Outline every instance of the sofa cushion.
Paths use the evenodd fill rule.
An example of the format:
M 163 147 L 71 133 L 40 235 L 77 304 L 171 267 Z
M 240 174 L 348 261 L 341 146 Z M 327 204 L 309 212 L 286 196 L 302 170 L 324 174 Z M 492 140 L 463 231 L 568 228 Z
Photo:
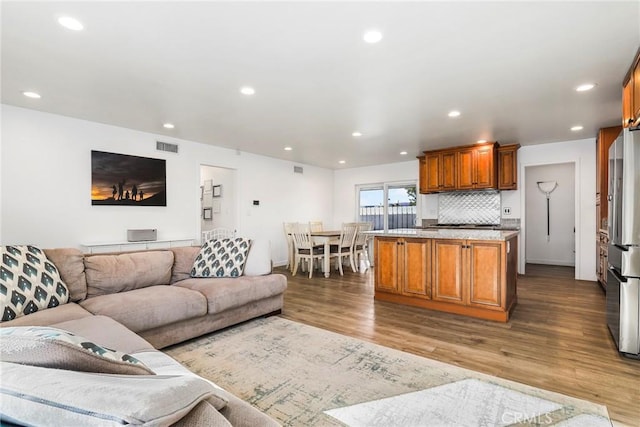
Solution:
M 171 269 L 173 265 L 173 252 L 168 251 L 154 251 L 127 253 L 110 255 L 97 255 L 85 256 L 84 261 L 87 284 L 87 292 L 89 298 L 97 296 L 143 288 L 155 285 L 165 285 L 170 283 L 171 275 Z
M 154 373 L 136 358 L 125 353 L 110 349 L 67 331 L 50 327 L 39 327 L 25 326 L 25 327 L 0 328 L 0 338 L 2 342 L 0 349 L 0 359 L 7 362 L 58 369 L 64 369 L 77 371 L 132 375 L 146 375 Z
M 200 251 L 200 246 L 188 246 L 186 247 L 179 247 L 171 248 L 171 250 L 174 254 L 174 262 L 172 270 L 172 275 L 170 283 L 172 284 L 178 281 L 190 278 L 191 271 L 195 259 Z
M 200 378 L 189 376 L 136 375 L 109 375 L 53 369 L 0 362 L 2 373 L 2 417 L 19 425 L 43 425 L 86 426 L 120 426 L 125 425 L 166 426 L 171 425 L 185 416 L 202 401 L 219 392 L 211 384 Z
M 154 351 L 153 346 L 143 338 L 131 331 L 121 324 L 108 317 L 99 315 L 92 315 L 79 320 L 72 320 L 50 325 L 53 327 L 71 332 L 84 337 L 91 341 L 115 350 L 130 354 L 145 351 Z
M 129 291 L 89 298 L 81 302 L 82 307 L 94 314 L 103 315 L 110 317 L 135 332 L 142 331 L 183 320 L 205 315 L 207 311 L 207 300 L 202 294 L 188 289 L 166 285 L 159 285 Z
M 56 265 L 61 277 L 68 287 L 70 295 L 69 300 L 75 302 L 81 301 L 86 298 L 87 290 L 87 286 L 84 267 L 84 255 L 80 250 L 73 248 L 62 248 L 58 249 L 44 249 L 45 254 L 50 261 Z
M 251 242 L 251 244 L 244 269 L 244 276 L 256 276 L 269 274 L 272 272 L 271 253 L 270 240 L 262 240 L 258 239 Z
M 185 416 L 173 425 L 171 427 L 232 427 L 231 423 L 207 401 L 202 401 Z
M 20 317 L 10 321 L 0 323 L 0 327 L 27 326 L 49 326 L 56 323 L 72 320 L 85 318 L 93 315 L 76 303 L 68 303 L 60 306 L 31 314 L 27 316 Z
M 244 276 L 236 278 L 194 278 L 181 281 L 174 284 L 173 287 L 182 287 L 197 291 L 205 296 L 207 301 L 209 314 L 217 313 L 267 298 L 275 295 L 282 294 L 286 288 L 286 277 L 280 274 L 270 274 L 272 275 L 255 277 Z
M 42 250 L 34 246 L 1 246 L 0 251 L 0 321 L 8 321 L 13 319 L 67 303 L 69 299 L 69 291 L 55 266 L 46 256 Z
M 238 238 L 232 239 L 215 239 L 205 242 L 194 262 L 191 272 L 191 277 L 240 277 L 243 273 L 244 267 L 251 242 L 250 239 Z

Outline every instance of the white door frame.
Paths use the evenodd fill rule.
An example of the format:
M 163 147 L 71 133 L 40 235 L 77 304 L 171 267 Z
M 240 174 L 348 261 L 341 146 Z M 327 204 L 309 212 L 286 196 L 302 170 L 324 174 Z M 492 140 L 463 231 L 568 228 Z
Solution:
M 578 279 L 581 265 L 581 233 L 577 231 L 581 229 L 581 212 L 580 208 L 581 204 L 580 159 L 568 159 L 555 162 L 533 163 L 521 164 L 520 169 L 520 174 L 522 181 L 520 199 L 520 211 L 521 215 L 519 240 L 518 273 L 525 274 L 526 256 L 526 181 L 527 180 L 526 171 L 527 167 L 552 165 L 561 164 L 574 164 L 574 190 L 575 194 L 574 201 L 574 224 L 576 231 L 574 234 L 575 242 L 575 269 L 574 278 Z

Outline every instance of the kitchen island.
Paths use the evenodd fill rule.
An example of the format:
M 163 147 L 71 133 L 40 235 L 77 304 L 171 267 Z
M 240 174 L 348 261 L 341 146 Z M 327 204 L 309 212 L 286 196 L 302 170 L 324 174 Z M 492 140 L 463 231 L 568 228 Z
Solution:
M 517 237 L 520 231 L 452 229 L 398 229 L 385 231 L 373 231 L 368 234 L 374 235 L 375 277 L 375 299 L 496 321 L 507 322 L 517 300 Z

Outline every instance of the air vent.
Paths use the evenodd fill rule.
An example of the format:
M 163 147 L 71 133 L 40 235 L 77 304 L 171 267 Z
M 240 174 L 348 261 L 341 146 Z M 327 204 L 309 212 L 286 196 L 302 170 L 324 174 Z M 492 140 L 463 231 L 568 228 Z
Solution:
M 158 141 L 156 143 L 156 149 L 160 151 L 172 152 L 173 153 L 178 153 L 178 145 L 176 144 L 167 143 Z
M 294 166 L 294 173 L 304 174 L 303 173 L 303 167 L 299 166 Z

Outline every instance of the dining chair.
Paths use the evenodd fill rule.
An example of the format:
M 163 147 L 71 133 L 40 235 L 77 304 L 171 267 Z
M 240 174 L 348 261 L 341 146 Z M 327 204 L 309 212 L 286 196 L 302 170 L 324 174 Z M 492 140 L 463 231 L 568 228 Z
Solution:
M 222 227 L 218 227 L 210 230 L 202 231 L 202 243 L 210 240 L 217 239 L 228 239 L 226 238 L 232 239 L 236 237 L 236 230 L 234 230 Z
M 314 260 L 321 260 L 324 256 L 324 245 L 313 245 L 309 224 L 297 223 L 292 226 L 291 234 L 294 244 L 294 263 L 292 275 L 295 276 L 299 267 L 302 262 L 307 261 L 309 272 L 309 278 L 312 278 L 313 270 Z
M 358 227 L 358 223 L 343 223 L 341 229 L 341 233 L 338 243 L 330 245 L 330 257 L 337 257 L 338 268 L 341 276 L 343 275 L 343 257 L 349 258 L 350 264 L 353 272 L 356 272 L 353 257 L 353 247 Z
M 373 229 L 373 224 L 370 222 L 359 222 L 357 231 L 353 247 L 353 254 L 352 258 L 357 266 L 357 270 L 360 270 L 360 257 L 363 256 L 364 266 L 364 270 L 361 272 L 366 272 L 370 267 L 370 260 L 368 250 L 369 235 L 362 232 L 369 231 Z
M 287 264 L 287 268 L 291 271 L 293 271 L 294 261 L 294 244 L 292 234 L 293 227 L 295 223 L 289 222 L 284 222 L 283 225 L 285 236 L 287 247 L 288 255 Z
M 323 231 L 323 225 L 322 221 L 310 221 L 309 224 L 311 232 L 319 232 Z

